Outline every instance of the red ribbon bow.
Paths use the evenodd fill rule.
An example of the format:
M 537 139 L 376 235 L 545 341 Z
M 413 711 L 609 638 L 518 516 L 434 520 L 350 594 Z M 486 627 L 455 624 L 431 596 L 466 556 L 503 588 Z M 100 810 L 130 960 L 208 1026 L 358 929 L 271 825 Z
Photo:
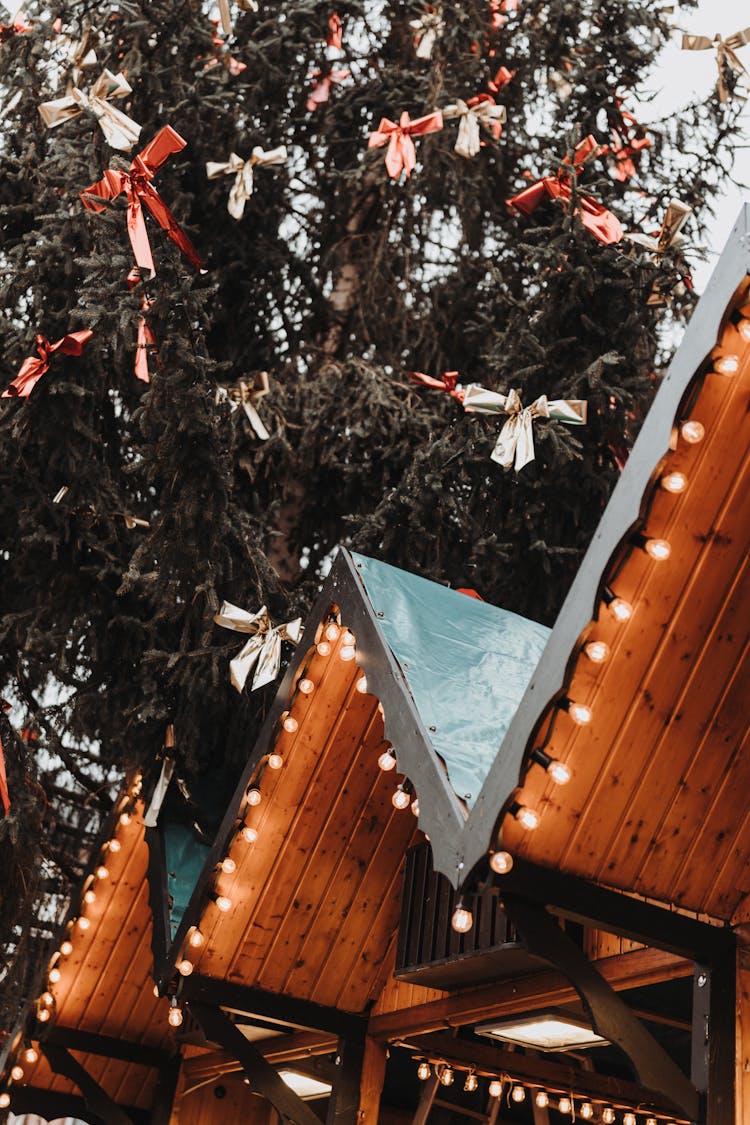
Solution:
M 328 23 L 328 32 L 326 40 L 326 45 L 335 49 L 341 50 L 343 46 L 343 28 L 342 21 L 338 13 L 334 12 L 330 17 Z
M 207 62 L 204 68 L 204 72 L 220 64 L 224 66 L 232 76 L 237 76 L 247 69 L 247 65 L 232 56 L 225 39 L 219 33 L 219 20 L 211 20 L 214 30 L 212 34 L 212 43 L 214 47 L 215 57 Z
M 577 173 L 586 161 L 599 154 L 601 150 L 594 137 L 589 135 L 575 147 L 572 162 L 566 157 L 556 176 L 543 178 L 505 202 L 508 206 L 525 215 L 530 215 L 545 198 L 559 199 L 563 204 L 569 203 L 572 197 L 570 181 L 565 169 L 572 164 Z M 578 199 L 577 211 L 585 228 L 605 245 L 621 241 L 624 231 L 617 217 L 591 196 L 581 195 Z
M 27 33 L 33 30 L 33 25 L 23 23 L 23 15 L 20 10 L 16 15 L 12 24 L 0 24 L 0 44 L 10 40 L 14 35 Z
M 490 20 L 492 28 L 497 30 L 503 27 L 506 22 L 506 13 L 518 10 L 518 0 L 490 0 Z
M 23 362 L 16 377 L 5 390 L 1 397 L 28 397 L 36 384 L 49 368 L 51 357 L 57 352 L 73 356 L 79 356 L 87 342 L 93 337 L 92 330 L 82 330 L 65 335 L 54 343 L 50 343 L 49 339 L 38 333 L 35 341 L 39 357 L 27 357 Z
M 463 403 L 465 392 L 463 388 L 457 385 L 458 371 L 445 371 L 440 378 L 435 378 L 420 372 L 408 371 L 406 376 L 416 384 L 440 390 L 448 394 L 458 402 Z
M 188 144 L 171 126 L 165 126 L 135 158 L 127 171 L 106 169 L 102 179 L 79 194 L 86 209 L 98 212 L 105 210 L 105 205 L 96 201 L 100 199 L 110 202 L 125 191 L 127 199 L 127 227 L 137 266 L 130 273 L 129 280 L 136 280 L 140 277 L 152 278 L 156 274 L 142 206 L 144 202 L 162 228 L 198 270 L 202 270 L 202 263 L 193 245 L 151 183 L 156 172 L 169 156 L 182 150 Z
M 2 743 L 0 740 L 0 801 L 3 806 L 5 816 L 7 816 L 11 807 L 9 790 L 7 780 L 5 761 Z M 11 704 L 4 699 L 0 699 L 0 711 L 7 713 L 11 708 Z
M 511 82 L 516 72 L 509 69 L 503 65 L 498 70 L 492 79 L 488 81 L 488 89 L 494 93 L 498 93 L 503 88 Z
M 333 69 L 325 73 L 318 71 L 313 75 L 314 83 L 306 103 L 306 107 L 309 112 L 314 112 L 318 106 L 327 102 L 330 96 L 331 86 L 342 82 L 351 75 L 351 71 L 347 69 Z
M 645 148 L 651 147 L 652 142 L 645 134 L 645 130 L 630 111 L 623 109 L 620 104 L 620 98 L 615 98 L 620 120 L 619 127 L 613 125 L 611 129 L 612 143 L 602 148 L 601 155 L 610 154 L 614 161 L 614 177 L 621 182 L 626 182 L 636 174 L 636 167 L 632 158 Z
M 157 349 L 157 343 L 154 333 L 144 316 L 140 316 L 138 321 L 137 336 L 137 344 L 134 367 L 134 372 L 137 378 L 146 383 L 150 383 L 149 364 L 149 351 Z M 141 308 L 143 312 L 147 312 L 154 301 L 143 295 Z
M 407 112 L 402 113 L 398 124 L 386 118 L 382 118 L 376 131 L 370 134 L 367 148 L 378 147 L 389 144 L 385 159 L 386 169 L 392 178 L 397 179 L 404 170 L 409 177 L 416 164 L 416 152 L 411 136 L 422 135 L 441 130 L 443 126 L 442 113 L 438 110 L 428 115 L 412 120 Z

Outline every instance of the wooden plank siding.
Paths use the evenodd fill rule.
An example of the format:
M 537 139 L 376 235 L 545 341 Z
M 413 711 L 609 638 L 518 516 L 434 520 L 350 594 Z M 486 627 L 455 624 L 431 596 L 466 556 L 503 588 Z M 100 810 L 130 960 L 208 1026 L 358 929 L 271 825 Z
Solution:
M 750 773 L 747 712 L 750 603 L 748 556 L 750 525 L 750 412 L 750 355 L 744 351 L 740 372 L 732 378 L 709 374 L 689 415 L 705 424 L 705 441 L 691 446 L 679 438 L 662 471 L 684 471 L 689 481 L 685 492 L 676 496 L 656 487 L 645 523 L 645 534 L 670 541 L 671 558 L 656 563 L 642 550 L 633 548 L 611 584 L 616 594 L 632 602 L 635 611 L 629 623 L 618 624 L 604 607 L 587 636 L 608 642 L 611 658 L 599 666 L 581 656 L 574 668 L 569 697 L 592 706 L 593 722 L 578 728 L 563 711 L 557 714 L 547 752 L 567 763 L 574 773 L 568 785 L 556 788 L 540 768 L 529 769 L 519 799 L 540 811 L 541 826 L 530 834 L 508 817 L 502 824 L 503 847 L 535 861 L 719 919 L 746 918 L 745 898 L 750 893 L 748 807 L 735 794 L 746 792 Z

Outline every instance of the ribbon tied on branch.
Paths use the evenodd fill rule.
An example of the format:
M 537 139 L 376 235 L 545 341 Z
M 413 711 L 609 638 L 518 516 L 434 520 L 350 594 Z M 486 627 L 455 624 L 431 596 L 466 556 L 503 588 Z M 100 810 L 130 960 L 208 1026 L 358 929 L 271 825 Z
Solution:
M 729 36 L 725 39 L 718 33 L 712 38 L 699 35 L 683 34 L 681 46 L 683 50 L 700 51 L 715 48 L 718 73 L 718 90 L 720 101 L 725 104 L 731 95 L 727 81 L 727 72 L 732 72 L 740 79 L 750 80 L 750 75 L 736 53 L 739 48 L 750 43 L 750 26 Z
M 222 28 L 226 35 L 233 35 L 233 29 L 231 17 L 229 0 L 217 0 Z M 243 11 L 259 12 L 259 6 L 256 0 L 237 0 L 238 7 Z
M 5 390 L 1 397 L 28 397 L 39 380 L 49 369 L 51 358 L 57 353 L 73 356 L 80 356 L 86 343 L 92 338 L 93 332 L 87 329 L 69 333 L 52 344 L 47 337 L 41 334 L 36 335 L 37 357 L 27 357 L 23 362 L 16 377 Z
M 39 112 L 47 128 L 54 128 L 86 112 L 91 113 L 96 118 L 109 145 L 119 151 L 129 151 L 138 140 L 142 126 L 111 104 L 111 99 L 128 97 L 133 91 L 122 72 L 116 75 L 105 69 L 93 85 L 88 94 L 76 86 L 70 87 L 67 96 L 39 104 Z
M 620 98 L 615 98 L 616 109 L 619 120 L 617 125 L 612 125 L 610 130 L 612 139 L 611 143 L 602 147 L 601 154 L 612 157 L 614 177 L 623 184 L 636 175 L 637 170 L 633 158 L 639 155 L 642 150 L 651 147 L 652 142 L 646 134 L 646 129 L 640 124 L 632 113 L 622 107 Z
M 454 151 L 463 158 L 471 158 L 479 152 L 481 147 L 480 126 L 485 128 L 496 140 L 500 137 L 506 118 L 506 106 L 498 105 L 490 94 L 481 93 L 465 101 L 459 99 L 454 103 L 443 108 L 442 113 L 445 120 L 459 119 L 459 126 Z
M 316 71 L 310 76 L 314 83 L 306 102 L 306 109 L 310 112 L 314 112 L 318 106 L 329 101 L 332 85 L 341 83 L 351 76 L 350 69 L 332 69 L 326 72 Z
M 559 200 L 564 206 L 572 202 L 572 191 L 569 171 L 571 165 L 577 175 L 586 162 L 600 154 L 600 148 L 593 136 L 589 135 L 575 147 L 572 161 L 566 156 L 556 175 L 542 178 L 507 201 L 508 207 L 528 216 L 547 198 Z M 623 237 L 623 229 L 617 217 L 591 196 L 578 194 L 575 211 L 579 216 L 584 227 L 602 243 L 606 245 L 620 242 Z
M 416 152 L 412 137 L 419 136 L 439 131 L 443 128 L 443 119 L 441 111 L 437 110 L 425 116 L 411 120 L 407 111 L 403 112 L 398 123 L 386 118 L 381 119 L 377 130 L 371 133 L 368 140 L 368 148 L 388 146 L 385 158 L 385 166 L 391 178 L 398 179 L 403 170 L 408 178 L 416 165 Z
M 216 402 L 229 401 L 232 413 L 241 407 L 253 431 L 259 439 L 264 441 L 269 439 L 270 435 L 257 410 L 257 403 L 270 392 L 270 378 L 267 371 L 259 371 L 255 375 L 253 384 L 241 379 L 235 386 L 217 388 L 216 397 Z
M 223 65 L 234 78 L 247 69 L 247 64 L 233 57 L 226 42 L 218 32 L 219 20 L 213 20 L 212 44 L 214 49 L 214 57 L 207 62 L 203 69 L 204 73 L 219 65 Z
M 25 23 L 26 17 L 22 7 L 14 15 L 10 24 L 0 24 L 0 45 L 14 37 L 16 35 L 30 33 L 33 29 L 33 25 Z
M 287 159 L 287 149 L 283 144 L 274 149 L 266 150 L 259 146 L 254 147 L 250 157 L 244 161 L 235 153 L 231 153 L 228 162 L 206 162 L 206 172 L 209 180 L 234 174 L 235 179 L 229 194 L 227 209 L 234 219 L 239 220 L 243 217 L 245 206 L 254 191 L 254 168 L 284 164 Z
M 417 58 L 428 60 L 432 57 L 433 50 L 444 29 L 444 22 L 440 10 L 428 5 L 425 12 L 419 17 L 409 21 L 409 25 L 414 33 L 414 40 Z
M 692 212 L 692 208 L 676 199 L 671 199 L 668 204 L 660 230 L 653 236 L 638 232 L 629 232 L 625 236 L 628 240 L 642 247 L 658 257 L 671 249 L 677 249 L 686 241 L 686 237 L 681 232 Z
M 109 169 L 105 171 L 102 179 L 79 194 L 86 209 L 100 213 L 106 209 L 106 205 L 125 192 L 127 202 L 127 230 L 137 265 L 129 275 L 129 281 L 137 281 L 140 277 L 153 278 L 156 272 L 143 211 L 144 204 L 168 236 L 196 268 L 202 271 L 202 263 L 195 248 L 151 183 L 156 171 L 172 155 L 182 150 L 188 144 L 171 126 L 164 126 L 134 159 L 127 170 Z
M 302 634 L 301 617 L 282 625 L 272 626 L 266 607 L 262 606 L 257 613 L 252 614 L 224 600 L 218 613 L 214 617 L 215 623 L 225 628 L 250 635 L 248 640 L 236 657 L 230 661 L 230 675 L 232 684 L 238 692 L 242 693 L 249 674 L 254 671 L 251 692 L 275 680 L 280 666 L 282 640 L 296 645 Z

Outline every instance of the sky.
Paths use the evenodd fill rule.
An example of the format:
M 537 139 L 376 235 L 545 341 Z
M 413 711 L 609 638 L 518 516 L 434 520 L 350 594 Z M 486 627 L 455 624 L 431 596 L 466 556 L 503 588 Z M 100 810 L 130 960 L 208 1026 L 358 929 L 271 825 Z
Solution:
M 657 117 L 689 101 L 693 96 L 708 97 L 716 83 L 717 69 L 714 51 L 681 51 L 680 34 L 676 31 L 669 45 L 665 48 L 661 64 L 653 76 L 653 89 L 659 92 L 647 113 L 640 114 L 639 119 L 646 123 L 650 116 Z M 671 23 L 689 33 L 712 37 L 719 32 L 724 38 L 750 25 L 750 0 L 702 0 L 694 11 L 687 11 L 676 5 Z M 695 263 L 693 274 L 697 291 L 702 292 L 719 254 L 735 222 L 742 203 L 750 200 L 750 186 L 743 191 L 727 184 L 717 205 L 717 216 L 700 234 L 700 241 L 710 251 L 706 262 Z M 734 178 L 738 181 L 750 185 L 750 148 L 739 148 L 735 156 Z M 742 114 L 747 137 L 746 144 L 750 145 L 750 99 Z M 750 44 L 738 50 L 738 56 L 750 72 Z

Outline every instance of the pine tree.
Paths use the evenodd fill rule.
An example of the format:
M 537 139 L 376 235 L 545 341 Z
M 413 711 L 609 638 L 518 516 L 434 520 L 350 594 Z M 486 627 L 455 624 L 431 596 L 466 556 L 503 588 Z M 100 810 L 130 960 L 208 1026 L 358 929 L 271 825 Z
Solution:
M 542 176 L 553 176 L 590 133 L 603 145 L 639 132 L 628 119 L 668 31 L 668 15 L 643 0 L 470 0 L 431 9 L 420 0 L 386 3 L 261 0 L 258 13 L 232 5 L 233 36 L 223 41 L 200 0 L 59 0 L 51 16 L 45 5 L 0 47 L 3 129 L 0 198 L 3 356 L 9 383 L 40 332 L 51 341 L 85 328 L 94 334 L 79 357 L 56 355 L 28 399 L 3 401 L 0 514 L 6 534 L 1 563 L 0 690 L 15 706 L 2 728 L 13 806 L 0 825 L 3 937 L 15 953 L 3 987 L 6 1027 L 43 956 L 42 900 L 59 905 L 86 856 L 83 809 L 93 828 L 123 770 L 157 771 L 167 723 L 175 724 L 178 766 L 188 791 L 211 784 L 226 794 L 247 754 L 274 688 L 237 696 L 226 669 L 239 641 L 212 623 L 222 598 L 253 611 L 266 603 L 275 622 L 309 608 L 331 550 L 342 542 L 443 583 L 475 586 L 486 599 L 549 623 L 559 607 L 660 376 L 659 324 L 690 313 L 686 260 L 672 248 L 656 258 L 625 241 L 604 246 L 581 222 L 581 195 L 598 198 L 628 228 L 657 229 L 671 195 L 696 209 L 693 236 L 720 188 L 737 131 L 737 103 L 712 95 L 652 129 L 628 177 L 616 152 L 564 171 L 571 201 L 546 200 L 528 217 L 512 213 L 505 201 Z M 157 275 L 133 277 L 124 194 L 93 214 L 79 198 L 109 167 L 123 169 L 168 124 L 187 141 L 155 173 L 153 185 L 200 253 L 202 274 L 150 218 L 146 219 Z M 459 381 L 521 396 L 587 399 L 588 424 L 574 429 L 553 421 L 534 427 L 536 458 L 519 473 L 504 472 L 489 456 L 503 419 L 467 413 L 448 395 L 413 384 L 406 372 L 459 371 Z M 382 149 L 365 147 L 380 118 L 418 117 L 493 89 L 508 116 L 500 138 L 481 126 L 482 149 L 470 159 L 454 152 L 458 122 L 416 140 L 417 165 L 411 177 L 390 178 Z M 114 152 L 91 111 L 47 129 L 38 105 L 63 95 L 69 82 L 87 91 L 104 68 L 125 74 L 133 93 L 115 104 L 143 127 L 132 152 Z M 287 161 L 254 169 L 254 190 L 239 221 L 226 210 L 233 176 L 206 177 L 206 164 L 285 145 Z M 231 398 L 266 372 L 271 392 L 257 404 L 270 437 L 261 441 Z M 139 323 L 153 334 L 148 385 L 133 374 Z M 438 29 L 431 57 L 418 57 L 413 24 L 428 15 Z M 95 67 L 70 62 L 70 48 L 88 34 L 96 50 Z M 336 17 L 342 22 L 342 49 L 328 45 Z M 648 304 L 656 282 L 670 303 Z

